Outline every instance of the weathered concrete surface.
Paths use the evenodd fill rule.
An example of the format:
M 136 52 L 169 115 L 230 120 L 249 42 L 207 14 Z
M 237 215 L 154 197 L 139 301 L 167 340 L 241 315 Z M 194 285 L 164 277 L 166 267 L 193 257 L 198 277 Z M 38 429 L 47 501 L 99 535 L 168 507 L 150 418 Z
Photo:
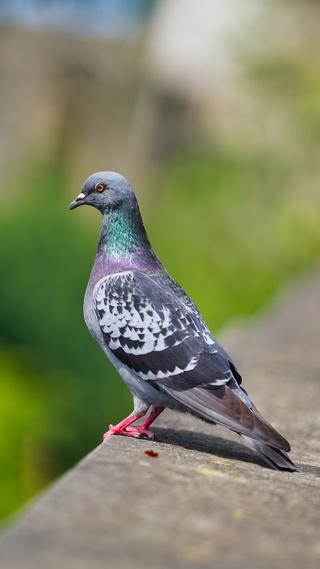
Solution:
M 208 426 L 190 417 L 176 415 L 167 411 L 159 418 L 155 443 L 116 437 L 100 446 L 77 467 L 61 480 L 2 534 L 0 541 L 0 566 L 5 569 L 45 569 L 156 568 L 207 568 L 236 569 L 277 568 L 304 569 L 320 567 L 320 418 L 319 414 L 320 394 L 320 271 L 303 280 L 266 315 L 243 329 L 228 334 L 225 343 L 245 376 L 245 384 L 259 409 L 292 443 L 292 457 L 299 469 L 295 474 L 273 471 L 264 466 L 255 453 L 242 444 L 241 439 L 221 428 Z M 148 457 L 144 452 L 151 448 L 159 457 Z

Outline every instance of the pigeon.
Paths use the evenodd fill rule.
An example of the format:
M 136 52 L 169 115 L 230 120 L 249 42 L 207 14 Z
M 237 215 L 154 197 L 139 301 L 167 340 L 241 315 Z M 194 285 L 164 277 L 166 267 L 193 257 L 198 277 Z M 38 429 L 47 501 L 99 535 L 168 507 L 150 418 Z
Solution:
M 116 425 L 110 425 L 104 436 L 104 441 L 115 435 L 153 439 L 153 434 L 148 428 L 165 408 L 184 413 L 189 413 L 209 423 L 221 425 L 238 434 L 251 445 L 270 467 L 280 470 L 295 471 L 296 467 L 287 455 L 290 445 L 261 415 L 242 386 L 242 378 L 231 358 L 211 333 L 200 312 L 188 295 L 168 273 L 153 250 L 146 233 L 135 194 L 129 182 L 118 173 L 107 171 L 93 174 L 85 182 L 81 192 L 70 205 L 71 210 L 83 205 L 93 206 L 102 213 L 102 226 L 96 255 L 84 299 L 84 318 L 89 331 L 116 369 L 133 395 L 134 408 L 131 414 Z M 143 418 L 140 425 L 133 425 L 139 418 Z

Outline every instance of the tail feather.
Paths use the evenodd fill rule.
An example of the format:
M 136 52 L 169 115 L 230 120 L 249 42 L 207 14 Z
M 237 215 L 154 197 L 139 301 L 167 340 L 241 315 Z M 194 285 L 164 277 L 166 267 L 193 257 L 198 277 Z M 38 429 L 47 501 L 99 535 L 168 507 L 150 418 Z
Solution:
M 268 465 L 275 469 L 280 470 L 287 470 L 293 472 L 297 470 L 296 466 L 294 464 L 290 459 L 286 452 L 277 448 L 268 445 L 263 442 L 257 440 L 250 437 L 246 435 L 240 434 L 240 435 L 248 444 L 252 446 Z
M 268 465 L 275 469 L 295 471 L 296 467 L 285 452 L 290 450 L 290 445 L 262 416 L 248 398 L 250 407 L 227 386 L 223 386 L 217 389 L 208 389 L 194 388 L 178 392 L 162 385 L 164 391 L 165 391 L 186 408 L 189 412 L 210 423 L 216 423 L 226 427 L 238 434 L 255 449 Z
M 216 423 L 226 427 L 242 435 L 246 435 L 273 447 L 286 450 L 290 450 L 290 445 L 257 411 L 254 407 L 250 408 L 227 386 L 223 386 L 217 389 L 208 389 L 194 388 L 187 390 L 177 392 L 163 385 L 163 389 L 195 415 L 204 420 L 211 423 Z

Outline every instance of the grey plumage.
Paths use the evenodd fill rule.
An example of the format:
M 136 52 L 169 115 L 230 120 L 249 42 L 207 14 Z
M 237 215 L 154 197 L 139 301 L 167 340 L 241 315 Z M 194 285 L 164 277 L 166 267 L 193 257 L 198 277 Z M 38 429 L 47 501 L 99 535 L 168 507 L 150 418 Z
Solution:
M 211 333 L 197 308 L 185 292 L 169 275 L 152 249 L 146 234 L 135 195 L 128 181 L 118 174 L 111 172 L 100 172 L 87 179 L 81 193 L 71 205 L 70 209 L 86 204 L 97 208 L 102 214 L 102 226 L 98 248 L 87 289 L 84 304 L 85 321 L 92 335 L 109 358 L 133 394 L 134 410 L 131 415 L 105 433 L 105 440 L 114 434 L 139 437 L 152 435 L 148 428 L 151 423 L 166 407 L 182 412 L 189 412 L 210 423 L 223 425 L 242 436 L 263 458 L 273 468 L 291 470 L 296 469 L 286 453 L 290 450 L 289 444 L 257 411 L 246 392 L 241 387 L 241 376 L 232 360 Z M 139 427 L 131 427 L 132 422 L 146 414 L 150 408 L 150 414 Z

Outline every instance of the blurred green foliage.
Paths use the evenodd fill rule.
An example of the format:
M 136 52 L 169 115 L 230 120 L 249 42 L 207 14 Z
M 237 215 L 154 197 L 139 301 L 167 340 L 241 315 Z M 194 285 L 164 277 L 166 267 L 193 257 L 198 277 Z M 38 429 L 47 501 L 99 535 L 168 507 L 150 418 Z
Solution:
M 297 170 L 285 161 L 269 156 L 242 155 L 240 150 L 236 155 L 231 153 L 187 153 L 177 157 L 167 166 L 165 174 L 159 182 L 157 210 L 152 219 L 153 242 L 166 260 L 167 268 L 187 290 L 198 305 L 212 329 L 217 330 L 230 319 L 250 315 L 262 307 L 285 279 L 320 256 L 320 228 L 317 222 L 317 210 L 309 196 L 294 196 L 292 190 Z
M 1 485 L 6 490 L 1 501 L 0 515 L 4 516 L 67 468 L 100 442 L 108 421 L 116 421 L 125 410 L 129 411 L 131 396 L 118 380 L 112 367 L 89 336 L 82 317 L 83 296 L 95 251 L 97 235 L 87 235 L 76 216 L 69 216 L 64 178 L 56 169 L 35 165 L 35 171 L 25 183 L 21 182 L 19 199 L 10 211 L 2 212 L 0 228 L 0 262 L 3 277 L 0 281 L 1 316 L 0 335 L 3 346 L 0 369 L 1 391 L 0 431 L 1 435 L 0 467 Z
M 288 175 L 286 167 L 267 156 L 257 158 L 253 156 L 241 157 L 240 151 L 237 155 L 205 152 L 198 154 L 189 152 L 174 159 L 168 167 L 161 183 L 162 190 L 157 207 L 157 214 L 151 224 L 155 233 L 155 241 L 159 240 L 158 247 L 162 249 L 169 268 L 181 283 L 188 284 L 188 292 L 197 302 L 213 329 L 219 329 L 229 318 L 253 313 L 269 298 L 285 275 L 289 273 L 294 263 L 279 246 L 279 239 L 276 216 L 280 213 L 277 207 L 278 195 Z
M 46 413 L 46 398 L 44 393 L 47 379 L 36 375 L 33 370 L 24 360 L 22 355 L 18 356 L 8 349 L 1 349 L 1 366 L 0 373 L 1 389 L 0 410 L 2 439 L 1 452 L 1 506 L 0 515 L 3 516 L 16 507 L 37 489 L 47 482 L 43 467 L 38 468 L 39 452 L 35 452 L 35 447 L 41 445 L 40 438 L 39 425 L 44 424 Z M 27 432 L 26 437 L 21 436 L 23 432 Z

